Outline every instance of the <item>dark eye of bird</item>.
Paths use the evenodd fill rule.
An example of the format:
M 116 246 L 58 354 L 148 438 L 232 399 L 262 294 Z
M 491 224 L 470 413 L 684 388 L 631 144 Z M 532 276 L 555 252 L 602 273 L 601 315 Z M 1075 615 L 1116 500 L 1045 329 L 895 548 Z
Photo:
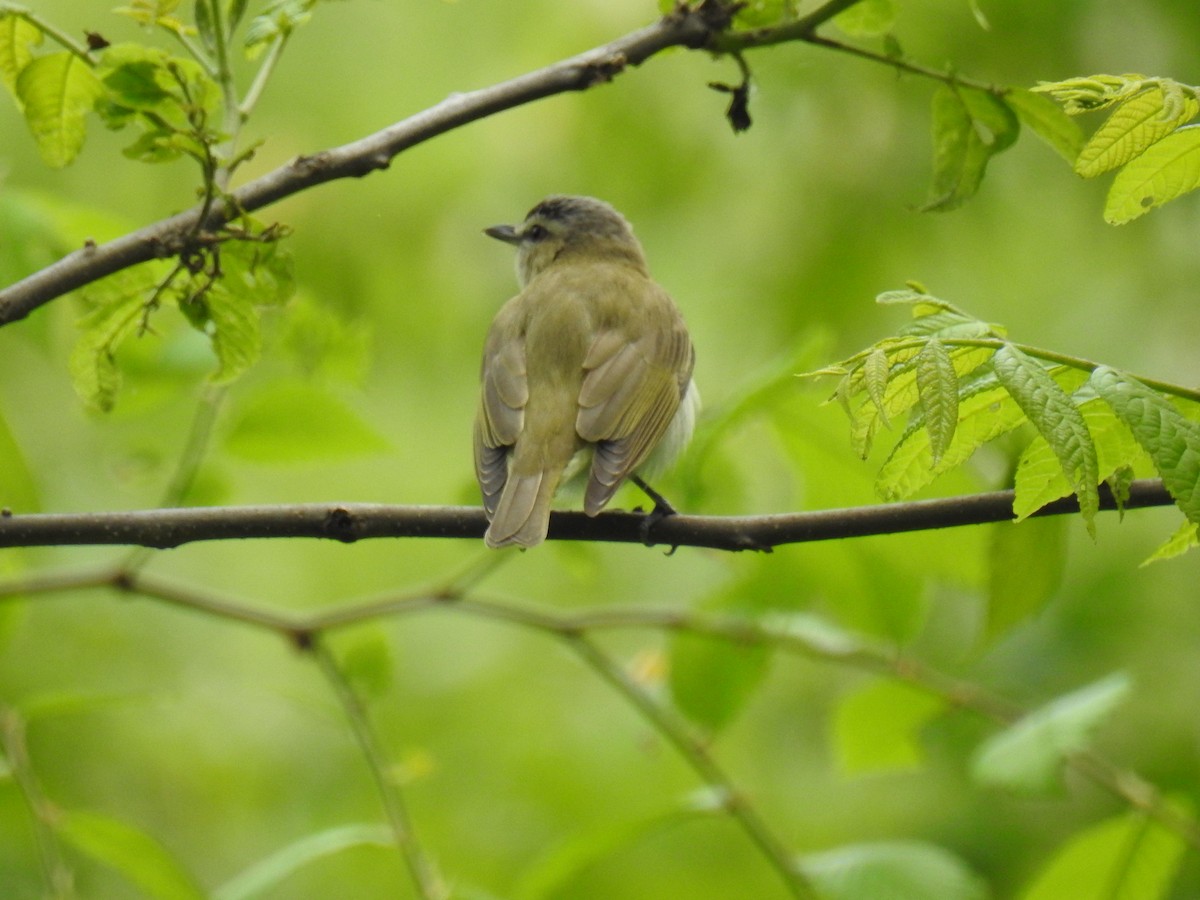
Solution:
M 525 230 L 523 237 L 528 240 L 537 242 L 547 237 L 549 233 L 542 225 L 534 224 Z

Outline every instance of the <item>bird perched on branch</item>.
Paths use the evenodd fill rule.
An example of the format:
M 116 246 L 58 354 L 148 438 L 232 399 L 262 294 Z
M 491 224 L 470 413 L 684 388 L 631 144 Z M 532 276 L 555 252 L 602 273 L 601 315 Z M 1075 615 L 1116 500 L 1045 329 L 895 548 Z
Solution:
M 473 436 L 476 472 L 489 522 L 487 545 L 533 547 L 547 535 L 551 502 L 561 482 L 586 473 L 583 506 L 589 516 L 597 515 L 627 478 L 640 485 L 654 499 L 658 516 L 674 512 L 637 474 L 670 462 L 690 438 L 699 402 L 692 378 L 694 351 L 680 311 L 668 294 L 651 279 L 643 252 L 627 221 L 610 204 L 583 196 L 550 196 L 532 209 L 521 224 L 485 228 L 485 234 L 518 247 L 517 274 L 521 290 L 495 315 L 483 353 L 481 397 Z

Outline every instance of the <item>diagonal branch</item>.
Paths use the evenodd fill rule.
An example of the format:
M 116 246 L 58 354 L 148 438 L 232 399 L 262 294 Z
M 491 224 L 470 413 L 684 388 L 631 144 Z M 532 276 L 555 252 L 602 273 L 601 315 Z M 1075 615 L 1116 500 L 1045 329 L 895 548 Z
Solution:
M 8 509 L 0 513 L 0 547 L 83 545 L 135 545 L 163 549 L 198 541 L 262 538 L 325 538 L 349 543 L 370 538 L 481 538 L 488 524 L 481 507 L 402 506 L 365 503 L 311 503 L 286 505 L 160 509 L 99 513 L 13 514 Z M 794 513 L 738 517 L 675 515 L 658 521 L 651 530 L 652 542 L 663 545 L 763 551 L 788 544 L 916 531 L 1012 520 L 1014 491 L 1008 490 L 930 500 Z M 645 515 L 640 512 L 606 512 L 593 519 L 580 512 L 554 512 L 548 538 L 560 540 L 642 543 Z M 1159 480 L 1134 481 L 1124 507 L 1128 509 L 1170 505 L 1174 502 Z M 1072 496 L 1049 504 L 1034 515 L 1077 514 L 1079 506 Z M 1114 510 L 1119 507 L 1110 492 L 1102 488 L 1100 509 Z
M 728 32 L 736 5 L 723 0 L 705 0 L 691 5 L 679 3 L 674 11 L 655 23 L 605 45 L 487 88 L 453 95 L 426 110 L 361 139 L 310 155 L 302 156 L 232 192 L 228 200 L 213 204 L 206 214 L 200 206 L 144 227 L 100 246 L 90 242 L 51 265 L 0 291 L 0 326 L 24 318 L 39 307 L 71 291 L 113 273 L 147 261 L 179 255 L 205 231 L 219 228 L 244 212 L 254 212 L 298 192 L 337 179 L 363 176 L 388 167 L 396 155 L 443 133 L 512 108 L 569 91 L 581 91 L 610 80 L 668 48 L 679 46 L 726 54 L 782 41 L 807 40 L 815 28 L 849 5 L 848 0 L 832 0 L 800 19 L 776 28 L 745 32 Z

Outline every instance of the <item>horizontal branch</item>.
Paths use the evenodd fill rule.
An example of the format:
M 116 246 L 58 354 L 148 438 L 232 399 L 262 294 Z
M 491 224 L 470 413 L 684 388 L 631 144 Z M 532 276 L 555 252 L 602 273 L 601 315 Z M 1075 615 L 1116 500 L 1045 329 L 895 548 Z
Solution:
M 379 538 L 482 538 L 487 524 L 481 507 L 402 506 L 364 503 L 312 503 L 292 505 L 182 508 L 114 512 L 16 515 L 6 510 L 0 517 L 0 547 L 86 545 L 134 545 L 163 549 L 200 541 L 276 538 L 321 538 L 348 542 Z M 741 517 L 676 515 L 657 521 L 650 530 L 651 543 L 660 545 L 767 551 L 781 545 L 990 523 L 1013 519 L 1014 491 L 1006 490 L 965 496 L 861 507 Z M 612 512 L 591 518 L 580 512 L 554 512 L 550 520 L 549 539 L 556 540 L 643 543 L 646 516 L 640 512 Z M 1128 509 L 1170 505 L 1174 502 L 1159 480 L 1134 481 L 1124 507 Z M 1059 515 L 1079 512 L 1073 496 L 1049 504 L 1034 515 Z M 1106 489 L 1101 495 L 1101 509 L 1117 509 L 1116 501 Z
M 509 109 L 564 92 L 584 90 L 612 79 L 629 67 L 636 66 L 665 49 L 680 46 L 723 54 L 785 40 L 800 40 L 849 4 L 848 0 L 832 0 L 803 18 L 782 27 L 776 41 L 768 40 L 772 29 L 728 34 L 734 4 L 712 0 L 678 7 L 659 21 L 605 45 L 498 84 L 471 92 L 459 93 L 407 119 L 351 143 L 298 158 L 232 192 L 232 202 L 213 203 L 206 216 L 202 205 L 145 227 L 99 246 L 92 242 L 0 292 L 0 326 L 23 318 L 39 307 L 64 294 L 136 264 L 179 255 L 204 232 L 217 229 L 244 212 L 254 212 L 305 189 L 337 179 L 359 177 L 387 168 L 396 155 L 443 133 Z

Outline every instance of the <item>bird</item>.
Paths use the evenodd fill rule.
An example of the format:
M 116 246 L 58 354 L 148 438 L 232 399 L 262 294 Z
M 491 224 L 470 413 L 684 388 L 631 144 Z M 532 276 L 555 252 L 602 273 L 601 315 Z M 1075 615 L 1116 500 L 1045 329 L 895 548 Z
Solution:
M 627 479 L 636 482 L 655 502 L 654 516 L 670 515 L 675 510 L 638 475 L 669 464 L 691 437 L 699 406 L 699 394 L 692 379 L 696 354 L 681 312 L 668 293 L 651 278 L 643 249 L 625 218 L 607 202 L 586 196 L 551 195 L 534 206 L 519 225 L 498 225 L 483 229 L 486 235 L 517 247 L 516 270 L 520 291 L 497 312 L 485 339 L 481 370 L 481 389 L 474 430 L 475 470 L 489 524 L 484 540 L 489 547 L 534 547 L 547 537 L 552 499 L 563 482 L 584 479 L 583 510 L 596 517 Z

